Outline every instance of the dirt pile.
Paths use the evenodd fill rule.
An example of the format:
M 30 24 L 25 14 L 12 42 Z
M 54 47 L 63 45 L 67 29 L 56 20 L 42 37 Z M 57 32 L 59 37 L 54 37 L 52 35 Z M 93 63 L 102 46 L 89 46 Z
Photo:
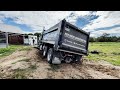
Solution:
M 104 61 L 95 62 L 87 60 L 84 60 L 83 65 L 72 63 L 74 64 L 69 64 L 63 63 L 60 65 L 51 65 L 47 63 L 46 59 L 42 59 L 39 50 L 35 48 L 30 49 L 32 50 L 26 51 L 17 51 L 10 55 L 6 57 L 1 59 L 0 62 L 0 78 L 9 78 L 22 79 L 20 78 L 26 79 L 24 78 L 33 79 L 120 79 L 120 67 L 118 66 L 114 66 Z

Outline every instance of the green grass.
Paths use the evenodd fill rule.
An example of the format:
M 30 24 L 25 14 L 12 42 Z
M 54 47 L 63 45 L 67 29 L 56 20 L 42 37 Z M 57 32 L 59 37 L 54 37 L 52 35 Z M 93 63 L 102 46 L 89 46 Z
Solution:
M 11 76 L 12 79 L 27 79 L 27 77 L 29 74 L 30 73 L 36 69 L 37 69 L 37 66 L 35 65 L 29 65 L 31 66 L 25 69 L 19 69 L 19 68 L 14 70 L 14 72 Z
M 35 65 L 30 65 L 29 69 L 30 68 L 32 70 L 33 70 L 37 69 L 37 66 Z
M 13 79 L 27 79 L 26 74 L 27 71 L 22 69 L 18 69 L 14 70 L 14 72 L 12 78 Z
M 120 65 L 120 42 L 92 42 L 94 43 L 89 43 L 89 52 L 95 50 L 97 50 L 101 52 L 100 54 L 93 54 L 89 53 L 89 54 L 86 58 L 90 60 L 95 60 L 96 61 L 100 60 L 104 60 L 109 62 L 114 65 Z
M 21 51 L 26 51 L 31 50 L 31 47 L 30 46 L 18 45 L 9 45 L 9 47 L 7 48 L 0 48 L 0 58 L 5 57 L 3 56 L 7 56 L 18 50 Z
M 24 59 L 23 59 L 16 62 L 14 62 L 11 64 L 16 64 L 17 62 L 26 61 L 24 62 L 29 62 L 30 59 L 28 58 Z
M 24 47 L 18 50 L 21 51 L 27 51 L 31 50 L 31 48 L 27 46 Z
M 50 68 L 47 69 L 49 70 L 57 72 L 58 69 L 60 69 L 60 67 L 61 66 L 57 65 L 50 64 Z

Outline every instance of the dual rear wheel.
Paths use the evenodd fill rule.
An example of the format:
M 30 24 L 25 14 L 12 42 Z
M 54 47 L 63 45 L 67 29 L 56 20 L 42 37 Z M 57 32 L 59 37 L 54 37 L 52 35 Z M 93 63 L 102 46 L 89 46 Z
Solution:
M 49 48 L 47 55 L 47 59 L 48 63 L 52 64 L 53 52 L 53 48 Z
M 44 46 L 43 49 L 43 57 L 47 57 L 47 59 L 48 63 L 52 64 L 53 52 L 53 48 L 49 48 L 46 46 Z
M 48 63 L 52 64 L 53 54 L 54 50 L 53 52 L 53 48 L 49 48 L 46 46 L 42 46 L 44 47 L 40 46 L 40 50 L 42 50 L 43 49 L 43 53 L 42 53 L 44 58 L 47 57 L 47 59 Z M 82 56 L 76 56 L 76 59 L 75 57 L 73 62 L 72 59 L 70 57 L 66 57 L 65 60 L 66 63 L 71 63 L 71 62 L 83 64 L 82 63 L 83 59 L 82 61 Z M 42 48 L 42 49 L 41 49 L 41 48 Z

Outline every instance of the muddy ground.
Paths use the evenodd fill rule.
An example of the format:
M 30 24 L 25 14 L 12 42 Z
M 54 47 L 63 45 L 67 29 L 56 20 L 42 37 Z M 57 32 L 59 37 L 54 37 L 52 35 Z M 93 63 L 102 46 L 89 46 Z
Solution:
M 3 79 L 120 79 L 120 66 L 114 66 L 107 62 L 103 61 L 95 62 L 96 61 L 91 61 L 84 59 L 82 65 L 73 63 L 74 64 L 69 64 L 63 63 L 60 65 L 51 65 L 47 63 L 46 59 L 42 59 L 42 57 L 38 49 L 34 48 L 30 49 L 32 50 L 22 51 L 17 51 L 10 55 L 6 57 L 1 59 L 0 62 L 0 78 Z

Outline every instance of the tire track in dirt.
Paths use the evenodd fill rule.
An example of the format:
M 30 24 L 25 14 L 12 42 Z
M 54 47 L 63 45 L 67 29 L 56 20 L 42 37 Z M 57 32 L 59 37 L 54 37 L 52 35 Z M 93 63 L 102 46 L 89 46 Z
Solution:
M 117 78 L 120 78 L 120 69 L 118 69 L 113 66 L 112 67 L 110 66 L 99 65 L 93 64 L 87 64 L 87 66 L 95 70 L 96 71 L 101 72 L 107 75 L 113 76 Z
M 106 68 L 106 66 L 98 65 L 94 64 L 96 63 L 92 63 L 86 64 L 88 63 L 83 63 L 83 65 L 82 66 L 76 65 L 72 65 L 74 69 L 75 68 L 78 69 L 82 74 L 83 72 L 83 77 L 85 74 L 85 80 L 86 78 L 89 79 L 94 79 L 92 78 L 97 79 L 115 79 L 119 78 L 117 75 L 117 71 L 113 70 L 113 72 L 111 68 Z M 109 70 L 109 74 L 107 73 Z

